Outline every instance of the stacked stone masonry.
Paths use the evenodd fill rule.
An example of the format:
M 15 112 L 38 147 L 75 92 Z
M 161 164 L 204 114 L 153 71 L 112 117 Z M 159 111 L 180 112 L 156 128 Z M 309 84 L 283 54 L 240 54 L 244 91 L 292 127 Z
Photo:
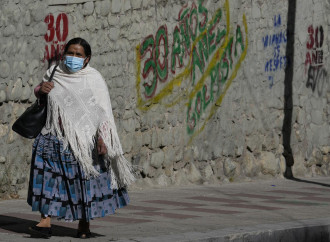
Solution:
M 288 22 L 293 21 L 288 15 L 289 1 L 205 0 L 180 1 L 176 0 L 47 0 L 1 0 L 0 12 L 0 198 L 23 196 L 27 188 L 33 140 L 24 139 L 11 130 L 12 124 L 21 113 L 36 100 L 32 89 L 39 83 L 52 60 L 59 58 L 67 41 L 71 38 L 79 36 L 90 42 L 93 54 L 90 64 L 100 71 L 105 78 L 109 88 L 116 122 L 125 155 L 136 167 L 139 178 L 134 186 L 161 186 L 246 181 L 250 179 L 282 177 L 286 167 L 283 142 L 283 129 L 290 129 L 289 141 L 294 159 L 293 172 L 294 176 L 330 175 L 330 41 L 330 0 L 296 1 L 294 32 L 288 32 Z M 292 99 L 284 92 L 289 68 L 293 69 L 292 87 Z M 283 123 L 288 109 L 292 116 L 291 122 L 284 127 Z M 287 50 L 287 46 L 289 37 L 294 41 L 294 50 Z M 284 106 L 287 99 L 292 100 L 292 108 Z M 286 55 L 291 51 L 294 59 Z

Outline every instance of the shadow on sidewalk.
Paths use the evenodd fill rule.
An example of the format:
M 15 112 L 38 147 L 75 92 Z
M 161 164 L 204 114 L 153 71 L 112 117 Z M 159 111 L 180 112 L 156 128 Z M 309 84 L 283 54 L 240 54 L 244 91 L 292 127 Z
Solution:
M 4 229 L 10 233 L 17 234 L 27 234 L 27 235 L 23 237 L 29 238 L 30 236 L 30 232 L 28 228 L 36 224 L 35 220 L 24 219 L 12 216 L 0 215 L 0 231 L 1 233 Z M 55 237 L 76 237 L 77 231 L 77 229 L 53 224 L 52 227 L 52 236 Z M 91 237 L 97 238 L 95 237 L 104 237 L 104 235 L 94 233 L 93 232 Z M 31 236 L 31 239 L 35 239 L 35 238 Z
M 313 184 L 327 187 L 330 187 L 330 184 L 323 183 L 317 182 L 306 180 L 301 179 L 292 177 L 293 178 L 288 178 L 286 179 L 298 182 Z

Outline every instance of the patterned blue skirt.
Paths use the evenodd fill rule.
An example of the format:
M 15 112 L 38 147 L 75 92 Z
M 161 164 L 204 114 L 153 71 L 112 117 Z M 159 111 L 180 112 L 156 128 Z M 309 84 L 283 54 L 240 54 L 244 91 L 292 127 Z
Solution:
M 98 217 L 103 217 L 110 214 L 114 214 L 116 209 L 125 206 L 129 203 L 129 198 L 126 189 L 112 189 L 110 173 L 107 172 L 103 159 L 101 158 L 94 164 L 96 169 L 100 172 L 100 176 L 88 180 L 84 178 L 84 173 L 69 147 L 63 150 L 63 143 L 57 139 L 57 137 L 50 134 L 44 135 L 40 134 L 34 141 L 33 148 L 30 177 L 27 202 L 32 207 L 32 211 L 38 211 L 46 216 L 53 216 L 70 221 L 83 219 L 88 221 Z

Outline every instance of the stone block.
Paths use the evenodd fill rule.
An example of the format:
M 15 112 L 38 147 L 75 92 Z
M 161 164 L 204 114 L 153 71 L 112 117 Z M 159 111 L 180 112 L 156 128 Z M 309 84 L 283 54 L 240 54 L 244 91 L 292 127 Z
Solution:
M 124 0 L 123 9 L 124 12 L 131 10 L 132 5 L 131 7 L 131 1 L 129 0 Z M 136 0 L 132 0 L 134 1 Z
M 131 152 L 133 145 L 133 134 L 129 133 L 129 134 L 122 136 L 121 140 L 122 142 L 121 141 L 122 147 L 124 152 L 128 153 Z
M 10 75 L 11 69 L 9 63 L 5 61 L 1 61 L 0 66 L 0 77 L 4 79 L 8 77 Z
M 131 0 L 131 4 L 133 9 L 136 10 L 141 8 L 142 4 L 142 0 Z
M 40 22 L 36 24 L 33 28 L 33 35 L 37 37 L 40 36 L 44 36 L 47 31 L 47 26 L 44 22 Z
M 213 170 L 210 164 L 208 164 L 203 168 L 202 172 L 203 176 L 204 179 L 209 180 L 214 174 Z
M 83 4 L 83 15 L 88 16 L 88 15 L 92 15 L 94 11 L 94 2 L 90 1 L 92 2 L 87 2 Z
M 151 7 L 152 3 L 152 0 L 142 0 L 142 7 L 145 8 Z
M 3 31 L 3 35 L 4 37 L 8 37 L 14 35 L 16 31 L 16 30 L 15 26 L 11 24 L 11 25 L 6 26 L 4 30 Z
M 187 168 L 187 175 L 186 175 L 188 180 L 193 183 L 198 183 L 202 181 L 202 177 L 200 172 L 193 163 L 190 163 Z
M 25 86 L 24 88 L 23 86 L 22 94 L 20 98 L 21 101 L 27 101 L 30 97 L 32 93 L 32 91 L 30 87 L 31 86 Z
M 112 0 L 111 13 L 116 14 L 116 13 L 120 13 L 120 12 L 122 8 L 123 1 L 121 0 Z
M 96 22 L 94 17 L 90 15 L 90 16 L 87 17 L 86 22 L 86 26 L 88 30 L 93 31 L 95 28 L 95 24 Z
M 156 168 L 160 168 L 162 165 L 164 161 L 165 156 L 163 151 L 161 149 L 160 151 L 153 153 L 152 152 L 150 165 Z
M 255 135 L 251 135 L 253 136 L 247 136 L 246 139 L 246 146 L 252 151 L 259 151 L 261 146 L 262 146 L 262 141 L 259 136 Z
M 166 147 L 162 150 L 164 151 L 165 158 L 164 156 L 164 161 L 163 165 L 165 168 L 168 167 L 172 166 L 173 168 L 173 164 L 176 160 L 176 153 L 173 147 Z
M 14 131 L 10 130 L 7 137 L 7 144 L 11 144 L 15 142 L 15 141 L 18 137 L 18 136 Z
M 109 26 L 113 26 L 118 27 L 120 24 L 120 17 L 118 16 L 113 15 L 109 14 L 108 16 L 108 20 L 107 18 L 109 25 Z
M 260 165 L 257 160 L 251 152 L 247 151 L 246 151 L 243 156 L 242 166 L 242 170 L 246 177 L 256 177 L 260 171 Z
M 253 2 L 252 5 L 252 17 L 255 19 L 260 19 L 261 16 L 260 7 L 258 4 L 259 3 Z
M 226 157 L 231 157 L 235 156 L 235 143 L 228 140 L 227 142 L 223 143 L 222 151 L 222 155 Z
M 6 157 L 2 156 L 0 156 L 0 164 L 5 164 L 6 162 Z
M 120 33 L 120 29 L 116 27 L 112 27 L 111 29 L 110 27 L 109 34 L 110 40 L 115 41 L 117 41 L 119 39 Z
M 157 148 L 161 146 L 161 137 L 159 135 L 159 131 L 158 133 L 157 129 L 153 129 L 151 144 L 151 148 L 153 148 L 153 149 Z
M 24 23 L 27 27 L 28 26 L 31 24 L 31 18 L 30 11 L 26 11 L 25 14 L 24 19 Z
M 140 24 L 136 23 L 133 23 L 128 31 L 128 39 L 131 40 L 135 40 L 140 39 L 141 35 L 141 28 Z
M 318 125 L 322 125 L 324 123 L 323 118 L 323 112 L 322 112 L 318 110 L 312 110 L 311 116 L 312 122 L 313 124 Z
M 4 100 L 5 102 L 7 98 L 6 97 L 6 92 L 4 90 L 0 90 L 0 104 L 4 102 Z
M 184 167 L 186 167 L 184 166 L 188 163 L 187 162 L 183 160 L 180 160 L 178 161 L 173 164 L 173 170 L 175 171 L 180 170 Z
M 187 176 L 187 171 L 183 170 L 179 170 L 179 171 L 174 172 L 172 178 L 172 184 L 174 184 L 176 186 L 183 186 L 191 184 L 191 183 L 188 179 L 189 176 Z
M 275 156 L 273 153 L 269 152 L 262 152 L 259 159 L 261 164 L 261 172 L 266 175 L 267 174 L 271 174 L 269 175 L 276 176 L 280 171 L 279 160 L 275 158 Z
M 224 163 L 223 166 L 223 168 L 225 176 L 229 177 L 233 177 L 235 174 L 237 166 L 233 160 L 231 158 L 227 158 Z
M 133 133 L 135 130 L 136 125 L 135 123 L 136 121 L 132 118 L 130 119 L 124 120 L 123 119 L 122 124 L 126 132 L 131 133 Z
M 95 3 L 95 7 L 96 13 L 101 15 L 102 16 L 107 16 L 110 12 L 111 7 L 111 3 L 110 0 L 106 0 L 102 1 L 96 1 Z
M 325 155 L 330 154 L 330 146 L 323 146 L 325 147 L 321 147 L 321 151 L 323 155 Z
M 168 146 L 173 144 L 173 133 L 171 132 L 169 132 L 165 130 L 160 130 L 159 133 L 160 133 L 161 145 L 164 146 Z
M 172 177 L 173 173 L 174 173 L 173 164 L 167 167 L 165 167 L 164 172 L 165 175 L 169 177 Z

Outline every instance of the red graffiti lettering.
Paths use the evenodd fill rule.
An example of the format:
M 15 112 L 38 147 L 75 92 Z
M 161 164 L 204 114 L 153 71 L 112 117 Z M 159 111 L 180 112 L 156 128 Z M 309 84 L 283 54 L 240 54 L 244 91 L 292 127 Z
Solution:
M 54 15 L 50 14 L 45 17 L 44 21 L 47 25 L 47 31 L 45 35 L 44 34 L 44 38 L 47 43 L 45 47 L 44 61 L 58 60 L 62 58 L 63 50 L 64 52 L 65 42 L 66 41 L 68 34 L 68 27 L 69 23 L 67 15 L 64 13 L 60 13 L 56 18 L 56 22 Z

